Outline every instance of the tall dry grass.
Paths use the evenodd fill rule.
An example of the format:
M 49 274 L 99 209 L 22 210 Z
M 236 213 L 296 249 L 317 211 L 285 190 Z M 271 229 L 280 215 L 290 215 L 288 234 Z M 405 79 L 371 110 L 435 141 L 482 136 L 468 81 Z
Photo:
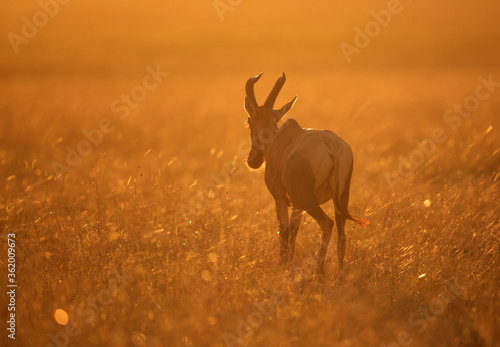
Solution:
M 124 7 L 110 0 L 101 6 L 72 2 L 16 56 L 4 41 L 0 87 L 0 223 L 3 235 L 14 232 L 17 236 L 17 346 L 48 345 L 54 335 L 65 341 L 66 329 L 54 320 L 55 309 L 64 309 L 80 332 L 66 341 L 75 346 L 190 346 L 372 346 L 389 345 L 436 346 L 496 346 L 499 339 L 498 193 L 499 169 L 498 140 L 500 89 L 481 102 L 478 109 L 456 130 L 442 119 L 445 111 L 475 91 L 479 76 L 499 78 L 495 4 L 467 5 L 449 1 L 442 4 L 413 3 L 350 64 L 346 64 L 337 44 L 352 39 L 352 28 L 369 20 L 369 11 L 383 8 L 387 2 L 329 6 L 255 2 L 243 2 L 220 23 L 210 4 L 159 3 Z M 261 103 L 283 69 L 289 78 L 276 104 L 300 96 L 290 115 L 306 127 L 329 128 L 350 143 L 356 156 L 349 209 L 370 219 L 371 225 L 364 229 L 348 223 L 346 269 L 338 275 L 334 236 L 328 253 L 325 280 L 311 278 L 308 265 L 321 239 L 318 225 L 306 215 L 298 234 L 295 261 L 286 268 L 279 263 L 277 225 L 272 198 L 265 188 L 262 170 L 250 171 L 239 148 L 250 140 L 242 105 L 245 79 L 261 71 L 265 72 L 256 92 Z M 112 102 L 141 82 L 149 64 L 171 73 L 123 121 L 110 109 Z M 96 128 L 108 116 L 116 127 L 70 172 L 57 176 L 52 167 L 54 160 L 65 164 L 66 146 L 74 149 L 84 137 L 81 131 Z M 448 136 L 407 178 L 391 187 L 385 177 L 418 148 L 414 141 L 429 138 L 435 128 L 442 128 Z M 10 7 L 11 16 L 3 15 L 5 32 L 18 29 L 18 18 L 37 10 L 36 2 Z M 111 297 L 103 295 L 119 273 L 125 282 Z M 2 284 L 6 276 L 6 243 L 0 243 Z M 333 206 L 327 203 L 325 210 L 333 216 Z M 107 20 L 114 13 L 115 25 Z

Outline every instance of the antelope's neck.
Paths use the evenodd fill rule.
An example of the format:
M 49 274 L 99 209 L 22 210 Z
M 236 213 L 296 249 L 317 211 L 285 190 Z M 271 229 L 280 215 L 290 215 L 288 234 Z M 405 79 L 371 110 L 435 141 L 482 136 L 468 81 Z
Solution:
M 271 148 L 276 135 L 278 132 L 280 128 L 277 127 L 273 129 L 272 128 L 268 128 L 269 130 L 269 134 L 272 134 L 269 139 L 265 141 L 263 148 L 263 150 L 264 158 L 266 159 L 270 148 Z

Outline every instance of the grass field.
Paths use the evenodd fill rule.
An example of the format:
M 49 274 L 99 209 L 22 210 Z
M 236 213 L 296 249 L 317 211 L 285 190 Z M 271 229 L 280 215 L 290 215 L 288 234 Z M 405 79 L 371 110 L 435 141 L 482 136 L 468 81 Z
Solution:
M 388 8 L 388 1 L 360 1 L 350 4 L 308 5 L 298 1 L 267 3 L 262 0 L 222 2 L 233 9 L 219 16 L 212 2 L 177 1 L 130 4 L 110 0 L 98 5 L 75 1 L 59 6 L 58 12 L 15 52 L 6 34 L 13 32 L 21 35 L 23 16 L 31 20 L 41 6 L 32 0 L 8 5 L 0 16 L 4 39 L 0 45 L 0 223 L 2 234 L 0 257 L 2 292 L 7 292 L 8 234 L 15 234 L 16 284 L 16 340 L 8 339 L 7 323 L 1 328 L 3 346 L 500 346 L 499 184 L 500 180 L 500 46 L 499 5 L 489 0 L 478 3 L 402 1 L 400 11 L 348 63 L 340 48 L 341 41 L 353 44 L 356 27 L 365 27 L 375 12 Z M 305 127 L 331 129 L 351 145 L 355 158 L 349 210 L 371 220 L 365 229 L 348 221 L 345 271 L 338 273 L 334 235 L 327 255 L 325 280 L 312 276 L 314 254 L 322 237 L 317 223 L 307 215 L 302 220 L 293 264 L 283 267 L 279 261 L 278 227 L 273 200 L 264 183 L 263 170 L 250 170 L 246 165 L 249 137 L 243 105 L 245 80 L 262 71 L 264 75 L 255 88 L 261 104 L 283 70 L 288 79 L 276 103 L 280 106 L 298 94 L 298 101 L 288 115 Z M 8 294 L 0 295 L 2 322 L 9 321 Z M 334 215 L 332 202 L 323 206 L 330 216 Z M 123 94 L 136 95 L 124 102 Z

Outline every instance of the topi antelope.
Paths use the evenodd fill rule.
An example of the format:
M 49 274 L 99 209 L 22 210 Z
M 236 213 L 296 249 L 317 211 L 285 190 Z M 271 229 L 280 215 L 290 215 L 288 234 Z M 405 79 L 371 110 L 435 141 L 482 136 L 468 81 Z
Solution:
M 353 155 L 350 146 L 333 132 L 326 130 L 303 129 L 294 119 L 289 119 L 279 128 L 277 124 L 280 120 L 293 106 L 297 97 L 278 110 L 272 109 L 277 97 L 286 80 L 284 73 L 277 81 L 265 102 L 262 106 L 258 106 L 254 91 L 254 85 L 261 78 L 262 73 L 247 80 L 246 87 L 245 108 L 248 114 L 248 124 L 250 128 L 252 145 L 247 161 L 250 168 L 257 169 L 266 161 L 265 174 L 265 183 L 275 200 L 280 229 L 280 256 L 283 263 L 293 259 L 296 237 L 304 210 L 318 222 L 322 232 L 322 242 L 317 258 L 317 273 L 324 275 L 324 262 L 334 223 L 332 219 L 319 206 L 333 198 L 338 235 L 338 253 L 339 269 L 342 269 L 345 252 L 345 235 L 344 226 L 347 218 L 362 226 L 369 224 L 367 220 L 350 214 L 348 210 L 349 190 L 353 164 Z M 288 209 L 291 205 L 290 220 Z

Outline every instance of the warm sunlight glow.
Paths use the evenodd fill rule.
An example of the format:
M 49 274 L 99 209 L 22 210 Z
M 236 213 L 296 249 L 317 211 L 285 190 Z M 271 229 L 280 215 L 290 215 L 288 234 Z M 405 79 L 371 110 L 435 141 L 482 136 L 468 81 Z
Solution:
M 299 0 L 164 0 L 132 1 L 4 0 L 0 18 L 0 266 L 2 319 L 1 346 L 192 346 L 225 347 L 388 346 L 500 346 L 500 1 L 406 0 L 307 1 Z

